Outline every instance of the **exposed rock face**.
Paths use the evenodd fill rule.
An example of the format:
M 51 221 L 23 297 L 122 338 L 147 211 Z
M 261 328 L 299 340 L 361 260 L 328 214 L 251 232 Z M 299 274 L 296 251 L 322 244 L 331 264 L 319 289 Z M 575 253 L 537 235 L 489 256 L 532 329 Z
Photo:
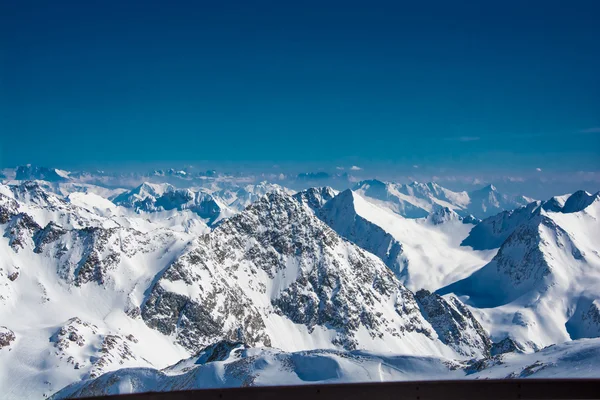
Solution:
M 33 243 L 32 238 L 35 232 L 42 228 L 34 221 L 32 217 L 24 213 L 18 213 L 10 219 L 5 230 L 4 237 L 8 237 L 10 247 L 16 252 L 28 246 L 33 247 Z
M 37 182 L 33 181 L 26 181 L 18 185 L 10 186 L 13 195 L 16 200 L 25 203 L 36 206 L 45 207 L 49 210 L 54 211 L 68 207 L 68 203 L 63 199 L 48 192 Z
M 324 204 L 330 200 L 335 197 L 336 193 L 332 188 L 328 187 L 322 187 L 318 188 L 312 188 L 296 193 L 293 197 L 297 200 L 306 205 L 315 212 L 321 208 Z
M 496 356 L 500 354 L 510 353 L 512 352 L 519 353 L 523 353 L 525 350 L 523 346 L 513 339 L 509 337 L 507 337 L 499 342 L 497 342 L 492 344 L 490 351 L 491 356 Z
M 463 217 L 462 222 L 465 224 L 471 224 L 475 225 L 481 222 L 482 221 L 471 214 L 470 214 Z
M 144 234 L 136 230 L 117 227 L 113 228 L 87 227 L 80 229 L 65 229 L 51 221 L 45 228 L 39 229 L 32 235 L 34 244 L 34 252 L 58 259 L 58 275 L 67 282 L 72 282 L 78 286 L 90 282 L 105 284 L 110 271 L 116 270 L 123 257 L 133 257 L 137 252 L 145 253 L 153 251 L 159 246 L 172 238 L 172 232 L 159 230 Z
M 19 206 L 15 200 L 8 197 L 0 193 L 0 224 L 5 224 L 9 222 L 13 216 L 17 214 Z
M 69 180 L 65 176 L 65 174 L 61 174 L 58 170 L 51 168 L 42 167 L 27 165 L 25 166 L 18 166 L 16 170 L 16 180 L 43 180 L 51 182 L 60 182 Z
M 247 348 L 248 346 L 242 342 L 233 342 L 224 340 L 208 346 L 200 351 L 196 356 L 197 357 L 196 364 L 204 364 L 217 361 L 223 361 L 229 358 L 230 354 L 234 349 L 241 348 Z
M 454 296 L 450 296 L 446 299 L 434 293 L 424 290 L 420 290 L 415 295 L 423 313 L 423 315 L 436 331 L 440 340 L 456 350 L 460 354 L 473 357 L 485 357 L 489 356 L 492 344 L 486 332 L 467 307 Z
M 223 203 L 222 205 L 218 199 L 208 192 L 200 191 L 194 191 L 187 189 L 179 189 L 167 184 L 163 185 L 157 185 L 145 183 L 128 192 L 123 193 L 115 198 L 113 202 L 118 205 L 131 208 L 138 212 L 148 212 L 178 210 L 189 210 L 195 213 L 207 221 L 207 224 L 211 225 L 222 217 L 231 215 Z
M 196 351 L 218 340 L 242 341 L 251 345 L 270 345 L 274 333 L 268 330 L 264 322 L 268 315 L 275 314 L 307 327 L 311 333 L 317 327 L 334 331 L 333 344 L 349 349 L 357 348 L 356 332 L 362 327 L 374 338 L 382 338 L 385 334 L 399 338 L 407 332 L 422 332 L 423 340 L 430 341 L 431 334 L 411 293 L 400 284 L 386 266 L 377 259 L 342 239 L 302 204 L 283 193 L 270 193 L 239 214 L 223 222 L 212 232 L 198 239 L 195 247 L 172 264 L 153 288 L 142 308 L 142 317 L 148 325 L 168 335 L 175 334 L 177 341 L 191 351 Z
M 566 324 L 567 329 L 572 340 L 573 339 L 600 337 L 600 299 L 593 299 L 582 297 L 577 304 L 573 314 Z
M 16 337 L 13 331 L 4 326 L 0 326 L 0 350 L 5 349 L 3 348 L 8 348 L 12 342 L 16 339 Z
M 463 219 L 454 211 L 447 207 L 438 207 L 427 217 L 432 224 L 437 225 L 452 221 L 462 221 Z
M 34 253 L 42 253 L 44 247 L 49 244 L 59 239 L 62 235 L 66 235 L 67 231 L 57 224 L 53 222 L 50 222 L 42 229 L 36 232 L 33 238 L 35 244 Z
M 111 370 L 119 368 L 129 361 L 136 361 L 137 359 L 130 347 L 133 336 L 131 335 L 126 339 L 117 334 L 101 332 L 98 326 L 75 317 L 70 319 L 50 337 L 50 341 L 54 346 L 56 356 L 60 362 L 69 364 L 73 369 L 81 369 L 86 378 L 91 379 Z M 89 356 L 90 352 L 94 355 Z

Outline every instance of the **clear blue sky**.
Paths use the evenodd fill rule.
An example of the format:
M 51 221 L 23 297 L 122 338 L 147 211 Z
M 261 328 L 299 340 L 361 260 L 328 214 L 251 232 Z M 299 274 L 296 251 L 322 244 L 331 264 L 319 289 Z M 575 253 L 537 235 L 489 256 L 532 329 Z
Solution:
M 332 167 L 340 163 L 405 167 L 415 164 L 459 168 L 491 169 L 600 170 L 600 1 L 298 1 L 16 1 L 0 0 L 0 168 L 27 163 L 67 168 L 159 162 L 308 163 Z

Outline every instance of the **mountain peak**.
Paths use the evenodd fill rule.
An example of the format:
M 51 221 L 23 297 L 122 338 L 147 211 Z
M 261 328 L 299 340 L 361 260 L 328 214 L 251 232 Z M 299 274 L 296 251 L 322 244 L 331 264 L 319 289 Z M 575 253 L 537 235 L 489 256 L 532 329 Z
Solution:
M 600 191 L 593 195 L 583 190 L 579 190 L 568 197 L 562 209 L 562 213 L 570 213 L 582 211 L 590 205 L 597 199 L 600 198 Z
M 330 187 L 327 186 L 323 187 L 315 188 L 311 188 L 297 193 L 293 195 L 293 198 L 305 204 L 309 207 L 314 211 L 316 211 L 322 207 L 325 203 L 332 199 L 336 196 L 336 191 Z
M 23 166 L 18 166 L 16 169 L 16 173 L 15 180 L 42 180 L 50 182 L 61 182 L 69 180 L 69 172 L 52 168 L 33 166 L 30 164 Z

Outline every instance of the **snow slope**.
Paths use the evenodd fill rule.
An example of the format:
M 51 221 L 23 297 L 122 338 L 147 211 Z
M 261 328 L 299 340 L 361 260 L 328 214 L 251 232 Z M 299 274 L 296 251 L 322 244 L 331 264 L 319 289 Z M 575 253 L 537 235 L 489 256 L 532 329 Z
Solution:
M 562 209 L 535 203 L 509 216 L 509 220 L 518 214 L 518 222 L 505 225 L 510 227 L 510 233 L 491 262 L 465 279 L 438 290 L 441 294 L 454 293 L 477 310 L 476 314 L 496 341 L 508 336 L 532 349 L 583 337 L 598 337 L 600 325 L 598 302 L 600 298 L 600 195 L 577 192 L 569 197 L 564 204 L 570 206 Z M 490 223 L 484 220 L 480 225 Z
M 3 398 L 38 398 L 74 381 L 126 366 L 152 366 L 160 368 L 189 355 L 187 351 L 138 320 L 131 318 L 155 276 L 183 251 L 191 236 L 155 225 L 146 233 L 120 226 L 115 222 L 45 192 L 35 185 L 11 188 L 0 187 L 0 265 L 0 322 L 14 333 L 16 339 L 0 351 L 0 383 Z M 7 196 L 15 193 L 20 200 Z
M 344 237 L 379 257 L 409 289 L 416 290 L 423 288 L 434 290 L 467 276 L 482 266 L 492 258 L 496 251 L 474 251 L 459 244 L 468 234 L 473 225 L 464 223 L 457 214 L 446 208 L 439 208 L 426 218 L 405 218 L 384 207 L 372 203 L 371 198 L 366 198 L 355 192 L 346 190 L 325 204 L 318 214 L 322 220 Z
M 76 383 L 56 393 L 52 399 L 159 391 L 250 386 L 293 385 L 324 383 L 375 382 L 442 379 L 529 378 L 599 378 L 600 339 L 571 342 L 547 348 L 537 353 L 527 354 L 504 354 L 478 363 L 460 364 L 443 358 L 411 356 L 398 356 L 360 351 L 345 352 L 322 350 L 289 353 L 270 348 L 252 349 L 239 344 L 234 344 L 213 361 L 207 362 L 201 357 L 191 359 L 161 371 L 147 368 L 126 369 L 106 374 L 96 379 Z
M 522 196 L 512 197 L 499 193 L 493 184 L 471 192 L 454 192 L 433 182 L 425 183 L 413 182 L 409 184 L 401 184 L 376 180 L 367 180 L 357 183 L 351 190 L 375 203 L 407 218 L 418 218 L 425 217 L 437 207 L 447 207 L 463 216 L 473 215 L 478 218 L 484 218 L 505 210 L 509 210 L 525 205 L 532 201 Z

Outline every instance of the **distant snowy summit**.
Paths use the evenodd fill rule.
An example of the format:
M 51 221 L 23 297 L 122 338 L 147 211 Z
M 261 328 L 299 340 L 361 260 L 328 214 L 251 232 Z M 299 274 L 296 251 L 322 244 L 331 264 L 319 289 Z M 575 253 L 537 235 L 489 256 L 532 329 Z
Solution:
M 593 194 L 580 190 L 570 195 L 555 197 L 547 201 L 537 201 L 516 210 L 503 212 L 484 220 L 473 228 L 461 245 L 479 249 L 499 248 L 491 261 L 465 278 L 438 290 L 440 294 L 453 293 L 465 299 L 469 305 L 488 315 L 486 321 L 494 339 L 499 340 L 503 336 L 509 336 L 525 346 L 534 349 L 571 339 L 587 338 L 600 336 L 600 209 L 600 192 Z
M 484 218 L 502 211 L 511 209 L 528 204 L 532 200 L 522 196 L 510 196 L 499 193 L 493 184 L 481 189 L 469 192 L 455 192 L 445 188 L 433 182 L 425 183 L 414 182 L 409 184 L 402 184 L 372 180 L 366 180 L 358 183 L 352 188 L 355 192 L 376 202 L 403 216 L 410 218 L 418 218 L 425 217 L 439 207 L 445 207 L 464 217 L 473 216 L 477 218 Z

